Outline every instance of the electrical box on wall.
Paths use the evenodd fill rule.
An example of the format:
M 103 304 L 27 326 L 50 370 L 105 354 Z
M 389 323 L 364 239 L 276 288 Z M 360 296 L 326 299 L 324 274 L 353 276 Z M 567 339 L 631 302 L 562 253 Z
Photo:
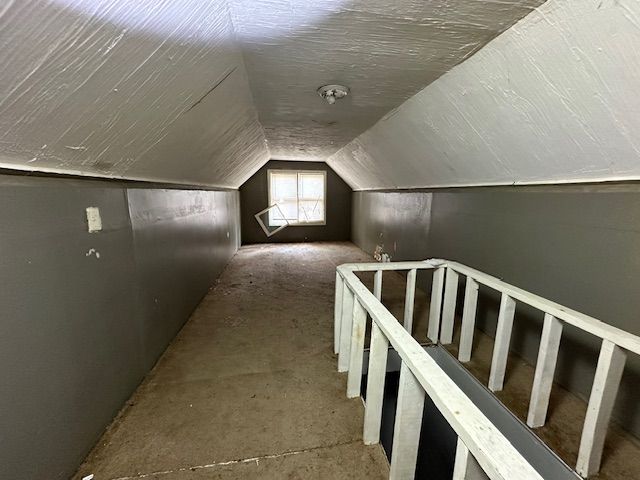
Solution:
M 98 232 L 102 230 L 102 223 L 99 208 L 97 207 L 86 207 L 86 213 L 88 229 L 88 233 L 94 233 Z

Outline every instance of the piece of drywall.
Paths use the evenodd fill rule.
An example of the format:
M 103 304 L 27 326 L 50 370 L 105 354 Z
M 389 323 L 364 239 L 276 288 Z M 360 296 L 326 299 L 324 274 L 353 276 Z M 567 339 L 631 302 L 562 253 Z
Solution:
M 351 237 L 351 189 L 325 162 L 313 162 L 279 161 L 271 160 L 240 187 L 242 230 L 242 244 L 282 242 L 341 241 L 348 241 Z M 253 215 L 268 207 L 268 169 L 293 170 L 319 170 L 327 172 L 326 185 L 326 225 L 298 226 L 290 226 L 267 238 Z
M 635 134 L 640 128 L 640 96 L 636 95 L 640 69 L 640 4 L 635 0 L 549 0 L 465 61 L 428 86 L 327 160 L 329 164 L 355 189 L 405 188 L 526 183 L 560 183 L 640 178 L 640 136 Z
M 638 282 L 640 274 L 640 186 L 634 184 L 608 185 L 518 187 L 494 187 L 398 193 L 370 192 L 354 192 L 353 219 L 354 242 L 370 253 L 373 244 L 383 243 L 393 260 L 413 260 L 437 257 L 458 261 L 500 278 L 507 282 L 640 336 Z M 589 395 L 601 342 L 568 326 L 563 335 L 556 380 L 583 398 Z M 614 414 L 626 429 L 640 437 L 640 407 L 637 401 L 637 384 L 640 379 L 640 359 L 630 355 Z M 542 326 L 542 314 L 518 304 L 511 348 L 535 365 Z M 481 301 L 478 310 L 479 327 L 491 335 L 495 331 L 499 299 L 481 288 Z M 389 212 L 404 212 L 406 221 L 399 221 Z M 430 213 L 423 212 L 431 202 Z
M 0 377 L 0 478 L 58 479 L 69 478 L 198 303 L 238 247 L 238 192 L 167 190 L 127 186 L 113 182 L 0 175 Z M 103 229 L 89 234 L 85 208 L 98 207 Z

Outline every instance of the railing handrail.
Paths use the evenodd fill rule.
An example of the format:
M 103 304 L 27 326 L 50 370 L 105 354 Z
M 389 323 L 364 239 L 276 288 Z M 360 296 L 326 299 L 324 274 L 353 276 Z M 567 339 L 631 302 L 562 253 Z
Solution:
M 478 282 L 508 295 L 513 298 L 564 321 L 599 338 L 607 340 L 631 352 L 640 355 L 640 337 L 608 324 L 588 315 L 582 313 L 510 284 L 500 279 L 457 262 L 439 259 L 430 259 L 431 262 L 441 262 L 441 266 L 446 266 L 464 275 L 469 276 Z
M 407 270 L 416 269 L 431 269 L 446 265 L 447 261 L 437 259 L 435 260 L 409 261 L 391 262 L 348 263 L 343 264 L 337 267 L 338 271 L 357 271 L 361 272 L 370 271 Z
M 341 276 L 361 305 L 369 314 L 444 417 L 478 462 L 482 468 L 492 480 L 511 480 L 515 478 L 525 480 L 542 480 L 541 476 L 482 412 L 462 391 L 424 350 L 422 346 L 403 328 L 381 302 L 367 289 L 352 271 L 363 271 L 357 268 L 353 269 L 351 264 L 338 267 Z M 428 262 L 403 262 L 410 268 L 434 268 L 442 265 Z M 378 263 L 376 267 L 384 267 L 385 263 Z
M 498 278 L 454 261 L 433 258 L 428 260 L 420 261 L 377 263 L 347 263 L 339 266 L 338 270 L 342 272 L 347 271 L 378 271 L 422 269 L 430 269 L 444 267 L 450 268 L 461 274 L 471 277 L 480 283 L 507 295 L 521 302 L 564 321 L 569 324 L 601 339 L 605 339 L 631 352 L 640 355 L 640 337 L 608 324 L 586 314 L 582 313 L 510 284 Z
M 496 393 L 503 388 L 517 301 L 545 313 L 526 425 L 535 428 L 545 425 L 563 328 L 565 323 L 601 339 L 601 347 L 582 432 L 576 469 L 585 478 L 598 472 L 608 427 L 625 365 L 627 351 L 640 356 L 640 337 L 510 284 L 500 279 L 456 262 L 436 258 L 422 261 L 375 263 L 352 263 L 340 265 L 336 273 L 335 352 L 339 354 L 338 371 L 349 371 L 348 396 L 359 395 L 360 378 L 350 373 L 353 365 L 356 372 L 362 368 L 357 353 L 364 348 L 364 320 L 368 311 L 374 320 L 372 330 L 372 354 L 375 336 L 379 345 L 389 341 L 399 353 L 409 371 L 404 376 L 410 380 L 404 386 L 417 402 L 425 390 L 431 394 L 434 387 L 414 368 L 433 368 L 421 353 L 421 347 L 411 336 L 413 315 L 417 270 L 433 269 L 433 278 L 427 336 L 432 341 L 446 345 L 453 342 L 459 275 L 466 276 L 465 297 L 457 359 L 464 363 L 471 359 L 479 285 L 483 285 L 501 293 L 501 297 L 488 388 Z M 408 269 L 403 328 L 381 303 L 382 289 L 382 272 Z M 469 454 L 478 455 L 483 468 L 491 468 L 483 458 L 482 443 L 465 446 L 463 441 L 458 448 L 463 463 L 467 465 Z M 355 272 L 375 271 L 373 293 L 364 286 Z M 366 430 L 373 442 L 377 441 L 373 425 L 380 420 L 374 416 Z M 385 356 L 379 354 L 375 364 L 379 376 Z M 408 432 L 404 440 L 406 444 L 416 441 L 414 432 Z M 375 385 L 377 411 L 380 401 L 380 385 Z M 418 416 L 416 406 L 409 415 Z M 444 415 L 450 423 L 457 418 Z M 459 432 L 461 442 L 466 437 Z M 466 439 L 473 443 L 477 438 Z M 446 403 L 437 407 L 447 408 Z

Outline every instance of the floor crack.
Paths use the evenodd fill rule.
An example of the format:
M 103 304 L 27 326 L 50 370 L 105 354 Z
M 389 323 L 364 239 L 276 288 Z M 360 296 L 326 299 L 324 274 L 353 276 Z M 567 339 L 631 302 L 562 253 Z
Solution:
M 170 470 L 158 471 L 147 473 L 143 473 L 131 476 L 115 477 L 110 480 L 133 480 L 145 478 L 152 476 L 156 476 L 173 474 L 183 472 L 210 469 L 225 466 L 241 464 L 254 463 L 258 465 L 260 460 L 266 460 L 280 458 L 302 454 L 324 449 L 349 445 L 360 442 L 362 440 L 353 440 L 353 441 L 333 443 L 335 444 L 324 445 L 297 450 L 293 450 L 274 454 L 269 454 L 247 458 L 231 460 L 219 462 L 215 462 L 208 464 L 185 467 Z

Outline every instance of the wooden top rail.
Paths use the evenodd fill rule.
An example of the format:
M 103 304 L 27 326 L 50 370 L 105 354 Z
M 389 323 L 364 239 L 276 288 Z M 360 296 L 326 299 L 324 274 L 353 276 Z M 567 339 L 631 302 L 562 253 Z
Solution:
M 507 283 L 497 278 L 459 263 L 443 259 L 430 259 L 425 261 L 374 263 L 357 263 L 343 264 L 337 268 L 344 277 L 344 272 L 365 271 L 375 271 L 427 269 L 446 267 L 471 278 L 484 285 L 506 294 L 512 298 L 547 313 L 595 336 L 607 340 L 624 349 L 634 353 L 640 356 L 640 337 L 579 312 Z
M 349 263 L 340 265 L 338 269 L 341 273 L 347 271 L 377 271 L 400 270 L 425 269 L 431 269 L 446 265 L 446 260 L 425 260 L 423 261 L 388 262 L 355 263 Z
M 423 349 L 420 345 L 361 282 L 354 273 L 351 265 L 337 267 L 344 280 L 362 307 L 366 310 L 447 421 L 451 426 L 489 477 L 493 480 L 543 480 L 541 476 L 502 434 Z M 419 268 L 435 268 L 443 263 L 430 262 L 402 262 L 408 269 Z M 376 266 L 378 271 L 385 263 L 367 264 Z M 385 268 L 389 270 L 398 268 Z M 430 266 L 421 267 L 426 264 Z
M 457 272 L 472 278 L 478 282 L 508 295 L 512 298 L 547 313 L 595 336 L 609 341 L 631 352 L 640 355 L 640 337 L 603 322 L 597 319 L 576 311 L 507 283 L 497 278 L 461 264 L 445 260 L 431 259 L 436 264 L 445 265 Z

